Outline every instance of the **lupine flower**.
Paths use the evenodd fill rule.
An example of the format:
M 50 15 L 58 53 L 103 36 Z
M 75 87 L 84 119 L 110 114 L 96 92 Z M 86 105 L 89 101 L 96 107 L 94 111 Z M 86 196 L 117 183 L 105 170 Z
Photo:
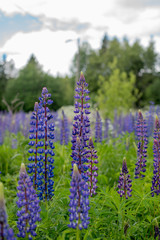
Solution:
M 85 229 L 88 227 L 89 221 L 88 210 L 90 209 L 89 205 L 89 201 L 88 197 L 89 197 L 88 183 L 82 179 L 81 175 L 79 172 L 78 167 L 75 163 L 73 166 L 73 171 L 71 184 L 70 193 L 70 205 L 69 203 L 70 210 L 69 208 L 70 216 L 69 218 L 70 222 L 69 227 L 74 229 L 78 227 L 81 231 L 84 227 Z
M 53 150 L 54 148 L 53 143 L 54 135 L 53 133 L 54 129 L 54 125 L 52 121 L 50 124 L 50 120 L 54 117 L 53 116 L 50 112 L 49 107 L 48 109 L 47 105 L 51 105 L 54 102 L 50 99 L 51 95 L 48 92 L 47 88 L 45 86 L 42 90 L 42 93 L 40 99 L 39 97 L 40 103 L 39 102 L 40 108 L 40 115 L 41 113 L 40 119 L 40 123 L 39 130 L 41 133 L 39 137 L 41 138 L 39 139 L 44 139 L 44 147 L 39 149 L 38 152 L 40 154 L 40 158 L 44 153 L 43 160 L 44 163 L 43 166 L 41 161 L 41 165 L 40 172 L 42 172 L 41 177 L 39 180 L 38 185 L 38 190 L 40 190 L 39 194 L 38 195 L 42 201 L 43 198 L 44 199 L 48 200 L 52 198 L 53 194 L 53 186 L 54 182 L 52 179 L 54 175 L 53 173 L 54 165 L 53 167 L 54 160 L 53 158 L 54 154 Z M 43 140 L 39 143 L 42 144 Z
M 30 240 L 34 239 L 32 237 L 36 236 L 36 226 L 37 228 L 36 222 L 41 220 L 39 214 L 40 210 L 39 203 L 35 189 L 33 188 L 33 184 L 31 180 L 27 174 L 25 167 L 25 166 L 22 162 L 21 166 L 18 184 L 18 188 L 17 186 L 18 192 L 17 194 L 18 198 L 17 205 L 20 209 L 17 213 L 18 218 L 17 225 L 19 232 L 16 236 L 24 238 L 27 237 Z
M 74 161 L 72 162 L 73 164 L 76 163 L 79 168 L 79 171 L 83 179 L 86 181 L 88 180 L 88 175 L 87 177 L 86 171 L 88 168 L 88 167 L 85 163 L 89 162 L 88 161 L 87 156 L 88 151 L 85 147 L 84 149 L 84 146 L 82 142 L 82 138 L 81 140 L 78 136 L 77 139 L 75 148 L 76 149 L 72 151 L 72 153 L 74 156 Z
M 152 195 L 153 197 L 155 193 L 156 194 L 159 195 L 160 193 L 160 123 L 158 117 L 156 116 L 155 124 L 154 135 L 153 151 L 154 155 L 154 162 L 153 164 L 154 168 L 153 172 L 154 176 L 153 177 L 151 191 L 152 191 Z
M 118 184 L 118 188 L 119 188 L 118 192 L 120 195 L 120 197 L 124 196 L 127 199 L 132 196 L 131 194 L 132 188 L 131 190 L 132 184 L 131 185 L 132 180 L 130 178 L 130 174 L 129 176 L 126 162 L 126 158 L 123 159 L 122 172 L 121 171 L 119 179 Z
M 38 195 L 41 201 L 42 200 L 44 199 L 49 200 L 54 195 L 53 192 L 53 186 L 54 182 L 52 179 L 54 175 L 53 173 L 54 165 L 53 167 L 54 160 L 53 158 L 54 154 L 53 150 L 54 148 L 53 144 L 54 134 L 53 135 L 54 128 L 54 123 L 49 121 L 53 118 L 53 116 L 50 112 L 49 108 L 46 106 L 52 104 L 53 101 L 49 99 L 52 96 L 48 92 L 47 88 L 44 87 L 42 91 L 42 95 L 39 99 L 40 101 L 38 105 L 36 104 L 35 108 L 35 112 L 33 116 L 33 118 L 32 125 L 35 127 L 30 130 L 31 133 L 30 138 L 36 139 L 36 141 L 31 140 L 29 144 L 32 146 L 32 149 L 29 149 L 29 153 L 34 154 L 34 156 L 30 156 L 28 160 L 35 161 L 34 165 L 33 163 L 28 165 L 30 174 L 31 172 L 35 173 L 31 178 L 31 179 L 35 178 L 36 174 L 36 169 L 37 171 L 37 179 L 35 182 L 36 186 L 37 184 Z M 37 158 L 37 163 L 36 161 Z
M 60 121 L 60 144 L 63 145 L 67 145 L 69 141 L 69 127 L 68 120 L 65 114 L 64 113 L 63 109 L 62 111 L 62 119 Z
M 138 114 L 137 125 L 137 135 L 138 139 L 137 150 L 137 161 L 135 171 L 135 178 L 141 178 L 145 177 L 144 173 L 146 170 L 146 166 L 147 148 L 148 141 L 147 136 L 147 127 L 146 122 L 143 118 L 143 116 L 140 110 L 139 110 Z
M 75 162 L 77 164 L 79 169 L 80 173 L 86 170 L 87 170 L 85 163 L 87 163 L 87 158 L 84 157 L 84 154 L 86 154 L 85 148 L 87 147 L 87 142 L 89 139 L 90 126 L 90 122 L 88 116 L 90 113 L 89 109 L 90 107 L 89 103 L 86 102 L 90 99 L 88 95 L 89 92 L 87 88 L 88 85 L 85 80 L 83 73 L 81 72 L 80 78 L 78 82 L 77 83 L 77 88 L 75 89 L 76 93 L 75 98 L 76 100 L 75 105 L 75 109 L 74 113 L 75 113 L 73 126 L 72 135 L 72 154 L 71 156 L 73 160 L 72 163 L 72 167 Z M 77 160 L 77 152 L 75 151 L 77 144 L 77 136 L 80 140 L 81 147 L 80 148 L 82 152 L 80 153 L 78 163 Z M 83 156 L 83 160 L 82 157 L 82 155 Z
M 147 133 L 148 137 L 151 136 L 152 136 L 154 127 L 154 102 L 150 102 L 149 112 L 148 110 L 147 115 Z
M 95 131 L 95 142 L 102 142 L 102 120 L 98 111 L 96 111 L 96 116 Z
M 96 186 L 98 173 L 97 174 L 98 167 L 93 164 L 97 164 L 98 162 L 97 157 L 98 159 L 97 152 L 94 148 L 93 141 L 91 137 L 90 136 L 89 143 L 88 147 L 89 149 L 87 155 L 89 165 L 88 163 L 88 167 L 87 174 L 89 177 L 88 179 L 89 183 L 90 195 L 91 197 L 96 194 L 96 190 L 97 186 Z
M 124 117 L 124 131 L 130 133 L 134 131 L 134 118 L 131 112 L 129 114 Z
M 33 171 L 33 175 L 31 177 L 32 181 L 34 181 L 34 187 L 36 190 L 37 186 L 37 157 L 40 160 L 37 153 L 38 145 L 39 147 L 38 140 L 38 128 L 39 120 L 38 111 L 39 107 L 38 102 L 35 102 L 34 108 L 34 112 L 32 113 L 30 125 L 31 125 L 30 133 L 31 133 L 29 137 L 31 140 L 29 143 L 29 145 L 33 146 L 34 145 L 35 147 L 34 152 L 34 156 L 29 156 L 29 161 L 34 161 L 34 163 L 31 163 L 27 166 L 29 167 L 29 171 L 27 172 L 32 173 Z M 35 141 L 34 141 L 31 139 L 35 139 Z
M 3 240 L 15 240 L 16 238 L 14 236 L 13 230 L 10 228 L 9 227 L 7 220 L 7 216 L 6 212 L 4 196 L 3 184 L 0 181 L 0 239 Z
M 156 239 L 158 235 L 158 239 L 159 240 L 160 240 L 160 235 L 159 226 L 157 221 L 156 219 L 154 228 L 155 234 L 154 235 L 154 239 Z

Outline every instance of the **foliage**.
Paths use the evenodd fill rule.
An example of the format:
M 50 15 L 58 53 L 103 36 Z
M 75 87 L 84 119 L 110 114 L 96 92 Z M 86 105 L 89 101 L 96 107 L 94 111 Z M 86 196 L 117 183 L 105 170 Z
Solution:
M 136 106 L 141 107 L 148 104 L 148 93 L 149 89 L 148 85 L 148 81 L 150 78 L 150 84 L 154 84 L 157 78 L 159 81 L 159 74 L 157 74 L 158 55 L 155 50 L 154 43 L 152 38 L 147 47 L 143 47 L 140 42 L 140 40 L 137 40 L 131 44 L 126 37 L 121 41 L 115 37 L 112 38 L 105 34 L 102 40 L 102 43 L 100 48 L 96 50 L 90 49 L 90 51 L 85 50 L 82 43 L 80 47 L 80 59 L 84 59 L 85 55 L 85 60 L 81 66 L 85 69 L 85 76 L 89 85 L 89 89 L 91 93 L 91 98 L 93 103 L 97 102 L 96 101 L 95 97 L 100 87 L 98 83 L 99 76 L 102 76 L 106 79 L 108 79 L 112 73 L 112 69 L 110 67 L 110 63 L 113 62 L 115 57 L 117 58 L 117 67 L 121 72 L 125 72 L 129 78 L 130 72 L 132 72 L 135 76 L 135 85 L 138 90 L 140 94 L 136 101 Z M 155 95 L 153 89 L 149 94 L 149 98 L 157 102 L 157 95 Z M 76 69 L 76 63 L 75 59 L 76 55 L 75 56 L 72 65 L 72 69 Z
M 159 200 L 157 196 L 151 198 L 151 193 L 150 189 L 153 173 L 153 154 L 152 149 L 153 145 L 152 138 L 149 140 L 146 176 L 143 180 L 134 180 L 134 170 L 136 159 L 136 151 L 133 144 L 135 140 L 133 134 L 127 135 L 114 139 L 110 138 L 109 142 L 96 143 L 94 147 L 98 150 L 99 168 L 97 195 L 89 199 L 91 208 L 89 212 L 91 222 L 87 230 L 81 230 L 81 239 L 87 240 L 100 239 L 112 240 L 133 239 L 154 239 L 154 224 L 156 220 L 159 221 L 159 209 L 158 204 Z M 71 161 L 70 157 L 71 151 L 71 143 L 67 146 L 62 146 L 58 143 L 55 143 L 55 191 L 55 195 L 52 200 L 48 204 L 41 202 L 41 214 L 42 221 L 38 223 L 37 230 L 37 235 L 36 240 L 40 238 L 46 240 L 65 240 L 76 239 L 76 230 L 67 228 L 69 221 L 69 201 L 70 175 Z M 27 163 L 28 151 L 27 141 L 21 134 L 18 137 L 17 149 L 11 149 L 10 139 L 6 136 L 5 142 L 0 150 L 0 157 L 3 155 L 4 162 L 8 161 L 10 168 L 5 173 L 1 167 L 2 181 L 4 184 L 9 225 L 14 228 L 14 232 L 17 233 L 16 223 L 17 219 L 16 212 L 18 211 L 16 204 L 17 199 L 16 194 L 16 189 L 18 178 L 18 174 L 20 166 L 23 161 Z M 122 165 L 123 156 L 126 156 L 127 164 L 133 183 L 132 197 L 127 200 L 120 198 L 117 189 L 119 175 Z M 129 150 L 126 149 L 126 141 L 129 136 Z M 2 148 L 7 150 L 2 153 Z M 124 230 L 127 232 L 125 237 Z M 7 156 L 10 155 L 9 159 Z
M 24 111 L 31 111 L 33 108 L 34 104 L 40 96 L 42 87 L 45 86 L 53 93 L 54 102 L 53 109 L 56 110 L 62 106 L 65 105 L 71 105 L 73 101 L 73 94 L 72 79 L 68 78 L 67 76 L 62 78 L 63 77 L 58 76 L 55 78 L 47 73 L 43 72 L 42 68 L 39 64 L 34 55 L 32 55 L 29 60 L 27 64 L 20 72 L 18 77 L 14 79 L 9 79 L 6 89 L 5 96 L 6 102 L 7 100 L 8 105 L 11 105 L 13 100 L 16 95 L 19 100 L 19 101 L 24 102 Z
M 131 71 L 128 78 L 127 74 L 125 72 L 121 72 L 117 67 L 117 59 L 115 58 L 113 63 L 109 65 L 112 70 L 112 72 L 108 80 L 108 82 L 101 74 L 99 77 L 99 84 L 100 86 L 98 92 L 97 101 L 99 104 L 99 106 L 105 116 L 110 118 L 113 120 L 114 115 L 114 111 L 111 110 L 116 109 L 117 109 L 118 116 L 122 111 L 126 111 L 133 107 L 136 100 L 137 90 L 136 88 L 135 90 L 135 76 Z

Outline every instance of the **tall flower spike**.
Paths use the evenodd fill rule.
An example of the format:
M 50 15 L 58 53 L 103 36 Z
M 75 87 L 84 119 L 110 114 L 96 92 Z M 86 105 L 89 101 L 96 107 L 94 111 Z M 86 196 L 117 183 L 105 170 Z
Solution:
M 136 129 L 138 141 L 137 150 L 137 161 L 135 171 L 135 178 L 141 178 L 145 177 L 144 172 L 146 171 L 145 167 L 146 167 L 147 147 L 148 142 L 147 135 L 147 127 L 146 122 L 143 118 L 143 116 L 140 110 L 139 110 L 138 114 L 137 125 L 137 129 Z
M 35 233 L 36 227 L 37 227 L 36 222 L 41 220 L 39 214 L 40 210 L 39 203 L 35 189 L 33 188 L 33 184 L 30 179 L 26 172 L 25 166 L 22 162 L 21 166 L 18 184 L 17 190 L 18 188 L 18 192 L 17 194 L 18 198 L 17 205 L 20 209 L 17 213 L 18 218 L 17 225 L 19 232 L 16 236 L 24 238 L 27 237 L 30 240 L 34 239 L 32 237 L 36 236 L 36 231 Z
M 7 217 L 5 205 L 4 194 L 3 185 L 0 181 L 0 239 L 3 240 L 15 240 L 16 238 L 15 239 L 13 231 L 10 227 L 9 229 L 9 226 L 7 222 Z
M 154 135 L 153 151 L 154 155 L 152 156 L 154 156 L 154 160 L 152 161 L 154 161 L 153 166 L 154 167 L 153 174 L 152 185 L 151 189 L 152 195 L 153 197 L 155 193 L 156 194 L 159 195 L 160 193 L 160 123 L 158 117 L 156 116 L 155 124 Z
M 91 137 L 90 137 L 89 141 L 89 145 L 88 148 L 89 148 L 87 156 L 88 160 L 88 168 L 87 173 L 89 177 L 88 179 L 89 183 L 90 195 L 91 197 L 96 194 L 96 190 L 97 186 L 96 186 L 98 173 L 97 174 L 98 168 L 98 167 L 93 164 L 97 164 L 98 162 L 97 157 L 98 159 L 97 152 L 94 148 L 93 141 Z
M 85 229 L 88 227 L 89 221 L 88 210 L 90 209 L 89 205 L 89 201 L 88 197 L 89 197 L 88 183 L 87 183 L 83 180 L 76 164 L 74 164 L 73 167 L 73 171 L 71 184 L 70 193 L 70 202 L 69 206 L 70 208 L 69 210 L 70 214 L 70 218 L 69 216 L 70 223 L 68 226 L 75 229 L 76 228 L 78 227 L 81 231 L 84 227 Z
M 62 111 L 62 119 L 60 121 L 60 144 L 63 145 L 67 145 L 69 141 L 69 127 L 68 120 L 63 110 Z
M 89 109 L 90 107 L 89 103 L 86 102 L 90 99 L 88 95 L 89 92 L 87 88 L 88 85 L 85 80 L 83 73 L 81 72 L 80 78 L 78 82 L 77 83 L 77 88 L 75 89 L 76 93 L 75 98 L 77 100 L 75 103 L 75 109 L 74 113 L 75 113 L 73 126 L 72 137 L 72 154 L 71 156 L 73 160 L 72 161 L 72 168 L 75 162 L 78 166 L 80 173 L 82 172 L 82 173 L 86 171 L 87 169 L 85 163 L 87 163 L 87 159 L 85 156 L 86 152 L 85 150 L 87 146 L 87 141 L 89 140 L 90 124 L 89 118 L 88 116 L 90 113 Z M 77 163 L 77 151 L 75 151 L 77 147 L 77 137 L 80 139 L 81 147 L 80 146 L 81 153 L 79 153 L 79 159 Z
M 53 101 L 49 98 L 52 96 L 48 92 L 47 87 L 43 87 L 41 97 L 39 98 L 40 102 L 35 104 L 35 110 L 33 114 L 31 123 L 33 126 L 30 131 L 31 132 L 30 139 L 36 139 L 36 141 L 30 141 L 31 149 L 29 149 L 29 153 L 34 154 L 34 156 L 30 156 L 29 159 L 31 161 L 35 161 L 35 163 L 28 165 L 29 169 L 29 173 L 33 172 L 33 176 L 31 176 L 32 181 L 34 180 L 36 186 L 37 184 L 37 190 L 40 200 L 46 199 L 47 200 L 51 199 L 53 195 L 53 188 L 54 182 L 52 178 L 54 176 L 53 172 L 54 166 L 53 167 L 54 160 L 53 158 L 54 154 L 53 150 L 54 148 L 53 144 L 54 134 L 53 135 L 54 127 L 54 123 L 49 121 L 54 117 L 50 112 L 49 108 L 46 106 L 52 104 Z
M 102 121 L 100 115 L 98 111 L 96 111 L 96 116 L 95 131 L 95 142 L 102 142 Z
M 31 161 L 31 162 L 28 166 L 29 168 L 28 172 L 34 174 L 31 177 L 31 179 L 34 183 L 34 187 L 36 190 L 37 186 L 37 165 L 37 160 L 41 160 L 38 154 L 37 150 L 39 145 L 38 140 L 38 132 L 39 118 L 38 109 L 39 111 L 39 106 L 38 102 L 35 102 L 34 109 L 33 114 L 32 112 L 30 124 L 31 125 L 29 139 L 31 139 L 29 143 L 29 145 L 33 147 L 35 149 L 31 149 L 30 148 L 29 153 L 33 153 L 33 156 L 29 156 L 28 160 Z M 44 144 L 39 144 L 42 145 Z M 32 162 L 33 161 L 33 164 Z
M 131 185 L 132 180 L 130 178 L 130 174 L 129 176 L 126 162 L 126 158 L 123 159 L 122 172 L 121 171 L 119 179 L 118 184 L 118 188 L 119 188 L 118 192 L 120 195 L 120 197 L 124 196 L 127 199 L 132 196 L 131 194 L 132 188 L 131 190 L 132 184 Z

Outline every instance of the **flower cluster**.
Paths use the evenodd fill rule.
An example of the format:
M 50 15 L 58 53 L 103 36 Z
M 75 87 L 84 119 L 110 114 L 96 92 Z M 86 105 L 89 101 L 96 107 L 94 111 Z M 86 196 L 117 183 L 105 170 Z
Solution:
M 97 164 L 98 162 L 97 157 L 98 159 L 97 152 L 94 148 L 93 141 L 91 137 L 90 136 L 88 148 L 89 148 L 87 155 L 89 165 L 88 166 L 87 174 L 89 177 L 88 179 L 89 183 L 90 195 L 91 197 L 96 194 L 96 190 L 97 186 L 96 186 L 98 173 L 97 174 L 98 167 L 93 164 Z
M 62 119 L 60 121 L 60 144 L 63 145 L 67 145 L 69 141 L 69 127 L 68 120 L 63 110 L 62 111 Z
M 71 156 L 73 160 L 72 163 L 72 168 L 75 162 L 78 166 L 80 173 L 86 171 L 87 169 L 85 163 L 87 163 L 87 159 L 85 156 L 86 152 L 85 149 L 87 146 L 87 141 L 89 140 L 90 124 L 89 118 L 88 116 L 90 113 L 89 109 L 90 107 L 89 103 L 86 102 L 90 99 L 88 95 L 89 92 L 87 88 L 88 85 L 85 80 L 83 73 L 81 73 L 79 81 L 77 83 L 77 88 L 75 89 L 76 93 L 75 98 L 76 100 L 75 105 L 75 109 L 74 113 L 75 113 L 73 126 L 72 135 L 72 154 Z M 78 153 L 79 155 L 79 159 L 77 163 L 77 159 L 77 151 L 75 151 L 77 147 L 77 137 L 79 138 L 78 147 L 81 152 Z M 81 146 L 79 147 L 79 142 Z
M 129 176 L 126 162 L 126 158 L 123 159 L 122 172 L 121 171 L 119 179 L 118 184 L 118 188 L 119 188 L 118 192 L 120 195 L 120 197 L 124 196 L 127 199 L 132 196 L 131 194 L 132 188 L 131 190 L 132 184 L 131 185 L 132 180 L 130 178 L 130 174 Z
M 89 205 L 89 201 L 88 197 L 89 197 L 88 183 L 82 179 L 81 175 L 76 164 L 74 164 L 73 167 L 73 171 L 71 184 L 70 193 L 70 202 L 69 206 L 70 208 L 69 210 L 70 214 L 70 218 L 69 216 L 70 223 L 68 226 L 75 229 L 76 228 L 78 227 L 81 231 L 84 227 L 85 229 L 88 227 L 89 221 L 88 210 L 90 209 Z
M 158 196 L 160 193 L 160 122 L 157 116 L 155 121 L 154 138 L 153 149 L 154 157 L 154 161 L 153 166 L 154 166 L 152 184 L 151 190 L 152 192 L 152 196 L 154 196 L 155 192 Z
M 95 129 L 95 142 L 102 142 L 102 121 L 99 113 L 97 110 L 96 114 L 96 118 Z
M 30 179 L 26 172 L 25 166 L 22 162 L 21 166 L 19 179 L 18 184 L 19 184 L 17 188 L 18 189 L 18 193 L 17 194 L 18 198 L 17 205 L 20 209 L 17 213 L 18 218 L 17 225 L 19 232 L 16 236 L 21 237 L 23 238 L 28 237 L 29 240 L 33 240 L 32 236 L 36 236 L 36 232 L 35 232 L 37 225 L 35 224 L 36 222 L 41 220 L 40 218 L 39 211 L 40 213 L 39 201 L 37 198 L 36 192 L 34 188 L 33 189 L 33 184 Z
M 52 96 L 48 92 L 47 88 L 45 86 L 42 91 L 41 97 L 39 98 L 40 102 L 35 104 L 35 108 L 32 117 L 30 133 L 31 133 L 29 137 L 31 140 L 28 144 L 33 148 L 29 149 L 29 153 L 33 155 L 29 157 L 29 161 L 35 162 L 28 165 L 29 169 L 29 173 L 33 173 L 33 176 L 31 178 L 33 182 L 34 179 L 35 187 L 37 184 L 38 195 L 41 201 L 43 199 L 48 199 L 52 198 L 53 194 L 53 187 L 54 181 L 52 180 L 53 176 L 53 172 L 54 166 L 53 167 L 54 160 L 53 158 L 54 154 L 53 150 L 54 148 L 53 144 L 54 134 L 53 135 L 54 127 L 54 123 L 49 121 L 54 117 L 50 112 L 49 108 L 46 106 L 52 104 L 53 101 L 49 99 Z
M 9 229 L 9 226 L 7 222 L 7 216 L 5 206 L 4 193 L 3 186 L 3 185 L 0 181 L 0 239 L 2 240 L 6 239 L 7 240 L 15 240 L 16 238 L 15 239 L 13 231 L 10 227 Z
M 137 129 L 136 129 L 138 141 L 137 150 L 137 161 L 135 171 L 135 178 L 141 178 L 145 177 L 144 173 L 146 170 L 146 166 L 147 148 L 148 141 L 147 136 L 147 129 L 146 120 L 142 118 L 144 117 L 139 109 L 138 115 L 137 124 Z

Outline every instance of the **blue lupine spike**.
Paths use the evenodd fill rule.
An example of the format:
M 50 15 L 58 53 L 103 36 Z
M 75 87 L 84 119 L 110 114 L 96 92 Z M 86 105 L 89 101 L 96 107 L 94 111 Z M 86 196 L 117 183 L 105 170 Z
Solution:
M 118 189 L 120 190 L 116 191 L 120 194 L 120 197 L 124 196 L 127 199 L 133 195 L 131 195 L 132 189 L 131 190 L 132 185 L 131 182 L 133 181 L 130 178 L 130 174 L 129 176 L 126 162 L 126 158 L 123 159 L 122 172 L 121 171 L 119 179 L 118 184 Z
M 20 232 L 16 235 L 21 238 L 29 237 L 27 238 L 31 240 L 36 236 L 36 229 L 37 225 L 35 224 L 36 222 L 41 220 L 40 217 L 39 212 L 41 211 L 39 206 L 39 202 L 35 189 L 33 188 L 33 184 L 31 180 L 27 174 L 25 167 L 25 166 L 22 162 L 21 166 L 18 184 L 18 188 L 17 186 L 18 192 L 17 194 L 18 198 L 17 205 L 20 209 L 17 213 L 18 218 L 17 225 L 19 231 Z
M 97 180 L 98 172 L 97 174 L 98 168 L 98 167 L 94 165 L 98 163 L 97 157 L 98 159 L 97 152 L 94 148 L 94 146 L 92 138 L 90 136 L 89 143 L 88 147 L 89 149 L 87 154 L 88 162 L 88 172 L 87 170 L 88 180 L 89 184 L 90 194 L 91 197 L 96 194 L 96 189 L 97 187 L 96 182 L 97 184 Z
M 154 159 L 153 168 L 154 166 L 152 182 L 151 193 L 153 197 L 155 194 L 159 195 L 160 193 L 160 122 L 157 116 L 156 115 L 155 125 L 154 134 L 153 138 L 154 137 L 153 149 Z
M 139 109 L 137 123 L 137 128 L 136 132 L 138 140 L 137 149 L 137 161 L 135 171 L 135 178 L 141 178 L 145 177 L 144 172 L 146 171 L 146 167 L 147 147 L 148 142 L 147 135 L 147 129 L 146 120 L 142 118 L 144 117 Z
M 42 90 L 42 92 L 39 104 L 40 120 L 40 126 L 39 130 L 41 133 L 40 139 L 44 139 L 44 145 L 43 149 L 38 149 L 42 152 L 38 152 L 41 154 L 44 154 L 42 161 L 44 162 L 43 168 L 40 168 L 42 178 L 41 179 L 38 183 L 38 188 L 39 190 L 38 195 L 41 200 L 43 199 L 48 200 L 52 198 L 54 190 L 53 189 L 53 184 L 50 185 L 50 181 L 49 180 L 54 176 L 53 173 L 53 166 L 54 158 L 53 160 L 54 153 L 52 149 L 54 149 L 53 142 L 54 136 L 53 132 L 54 130 L 54 126 L 53 122 L 50 122 L 51 119 L 53 119 L 53 115 L 50 112 L 49 108 L 47 107 L 48 101 L 49 100 L 49 106 L 53 101 L 47 98 L 51 98 L 51 95 L 45 86 Z M 50 161 L 48 161 L 48 155 L 50 155 Z
M 67 145 L 69 141 L 69 127 L 68 120 L 63 110 L 62 111 L 62 119 L 60 119 L 60 144 L 63 145 Z
M 89 140 L 90 124 L 88 114 L 91 112 L 87 111 L 89 110 L 85 111 L 87 107 L 88 110 L 90 106 L 87 102 L 90 98 L 86 95 L 90 92 L 86 89 L 88 85 L 85 80 L 85 78 L 82 72 L 81 73 L 80 78 L 78 82 L 77 83 L 77 88 L 74 90 L 78 93 L 76 93 L 75 97 L 77 100 L 75 103 L 75 115 L 73 124 L 72 137 L 72 141 L 71 139 L 72 145 L 72 152 L 71 156 L 73 160 L 72 161 L 72 168 L 74 163 L 78 164 L 78 167 L 81 174 L 82 172 L 82 177 L 84 177 L 87 181 L 87 175 L 85 178 L 86 165 L 84 168 L 85 163 L 88 161 L 86 157 L 85 156 L 86 153 L 87 155 L 86 148 L 88 146 L 87 141 Z M 78 149 L 77 142 L 77 138 L 78 136 L 81 145 L 80 149 Z M 78 151 L 80 152 L 78 154 L 77 150 Z
M 10 228 L 9 227 L 7 220 L 6 208 L 5 207 L 4 193 L 3 186 L 2 182 L 0 182 L 0 239 L 9 240 L 15 240 L 16 238 L 14 236 L 13 230 Z
M 53 101 L 49 99 L 51 95 L 45 86 L 42 90 L 42 92 L 39 103 L 35 103 L 34 111 L 32 115 L 32 126 L 32 133 L 30 136 L 31 140 L 29 143 L 32 147 L 33 148 L 29 149 L 29 153 L 34 154 L 32 157 L 33 158 L 29 157 L 29 161 L 33 161 L 34 162 L 30 164 L 29 173 L 31 173 L 32 174 L 31 179 L 33 180 L 35 189 L 37 189 L 37 193 L 40 199 L 41 200 L 45 199 L 47 200 L 51 199 L 54 194 L 53 193 L 53 183 L 50 187 L 49 185 L 49 181 L 53 176 L 53 167 L 52 167 L 54 160 L 52 157 L 54 156 L 54 152 L 51 150 L 54 149 L 53 143 L 54 135 L 53 133 L 54 129 L 54 125 L 51 119 L 53 119 L 53 115 L 51 114 L 49 108 L 46 106 L 52 104 Z M 48 156 L 51 155 L 50 160 L 49 162 L 48 160 Z M 36 140 L 33 141 L 32 138 Z
M 70 194 L 70 205 L 69 203 L 70 210 L 69 208 L 70 216 L 69 218 L 70 222 L 69 227 L 74 229 L 78 227 L 81 231 L 84 227 L 85 229 L 88 227 L 89 221 L 88 210 L 90 209 L 89 204 L 89 199 L 88 201 L 89 194 L 88 183 L 84 180 L 79 172 L 77 164 L 74 164 L 73 167 L 73 171 L 71 183 Z

